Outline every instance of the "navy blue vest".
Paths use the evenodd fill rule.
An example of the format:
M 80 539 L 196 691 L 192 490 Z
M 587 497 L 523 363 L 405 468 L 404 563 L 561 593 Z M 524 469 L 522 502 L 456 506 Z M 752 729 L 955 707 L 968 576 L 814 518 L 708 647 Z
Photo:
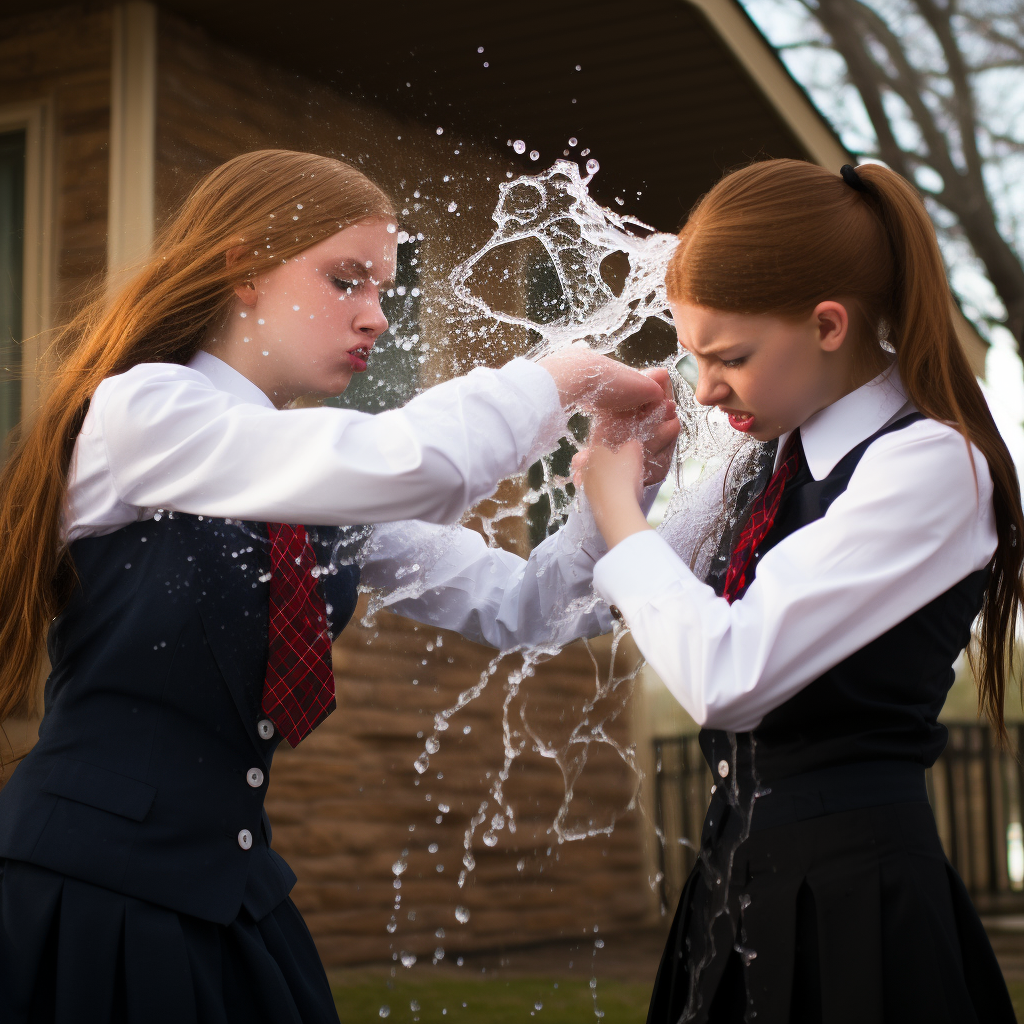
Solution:
M 226 924 L 244 907 L 258 920 L 286 897 L 296 879 L 287 864 L 270 849 L 270 827 L 263 806 L 273 754 L 280 737 L 262 738 L 257 727 L 267 658 L 269 554 L 264 525 L 164 512 L 158 519 L 132 524 L 109 535 L 79 540 L 70 546 L 79 581 L 71 601 L 53 623 L 47 643 L 51 663 L 39 740 L 0 793 L 0 857 L 26 861 L 196 917 Z M 359 568 L 334 564 L 321 578 L 332 633 L 343 628 L 355 609 Z M 339 530 L 313 530 L 319 565 L 328 566 Z M 243 829 L 253 837 L 250 850 L 238 844 Z
M 947 729 L 936 721 L 954 677 L 953 663 L 970 639 L 970 627 L 981 608 L 988 577 L 987 568 L 970 575 L 822 675 L 764 717 L 754 733 L 738 735 L 735 766 L 729 734 L 719 730 L 701 730 L 700 744 L 713 773 L 722 759 L 739 770 L 739 779 L 749 779 L 751 756 L 760 782 L 770 782 L 822 768 L 865 761 L 908 761 L 932 766 L 947 742 Z M 815 482 L 802 456 L 799 471 L 787 484 L 774 524 L 756 554 L 761 557 L 794 531 L 824 516 L 833 501 L 844 492 L 864 452 L 878 438 L 924 417 L 915 413 L 879 430 L 845 455 L 825 478 Z M 738 528 L 724 539 L 708 581 L 720 595 L 733 537 L 738 536 Z

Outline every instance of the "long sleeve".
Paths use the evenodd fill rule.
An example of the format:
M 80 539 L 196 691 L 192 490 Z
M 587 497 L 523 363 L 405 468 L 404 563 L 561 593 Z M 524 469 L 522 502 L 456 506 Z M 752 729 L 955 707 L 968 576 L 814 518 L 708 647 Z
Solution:
M 700 725 L 743 732 L 757 727 L 763 716 L 833 666 L 989 562 L 996 546 L 991 482 L 983 455 L 973 448 L 973 465 L 963 438 L 951 428 L 929 419 L 877 439 L 864 454 L 846 489 L 820 519 L 792 533 L 766 553 L 745 596 L 731 605 L 696 578 L 662 538 L 653 532 L 636 533 L 616 546 L 595 568 L 595 588 L 621 610 L 641 651 L 682 705 Z
M 527 559 L 488 545 L 478 533 L 462 527 L 444 527 L 422 522 L 402 522 L 378 525 L 362 556 L 362 583 L 387 591 L 386 603 L 390 610 L 423 623 L 455 631 L 469 639 L 500 650 L 532 645 L 560 646 L 582 637 L 592 637 L 609 631 L 613 622 L 607 603 L 593 592 L 593 566 L 607 551 L 584 497 L 578 498 L 564 526 L 537 546 Z M 643 504 L 648 510 L 660 489 L 658 484 L 646 490 Z
M 68 538 L 108 532 L 160 508 L 219 517 L 342 525 L 415 518 L 441 523 L 456 521 L 467 508 L 490 493 L 502 478 L 522 470 L 540 454 L 555 447 L 566 422 L 552 378 L 537 365 L 518 358 L 500 370 L 480 369 L 430 389 L 399 409 L 375 415 L 329 408 L 279 411 L 219 389 L 197 370 L 172 364 L 143 364 L 103 382 L 97 390 L 77 443 L 66 518 Z

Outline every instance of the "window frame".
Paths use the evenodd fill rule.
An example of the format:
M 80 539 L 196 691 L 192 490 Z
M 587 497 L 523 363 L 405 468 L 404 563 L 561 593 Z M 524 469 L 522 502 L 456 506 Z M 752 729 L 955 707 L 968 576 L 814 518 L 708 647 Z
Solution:
M 22 351 L 21 420 L 30 417 L 37 407 L 41 396 L 41 359 L 45 351 L 52 322 L 52 310 L 56 277 L 55 198 L 55 160 L 52 104 L 47 98 L 32 101 L 0 105 L 0 133 L 25 131 L 25 173 L 21 339 Z

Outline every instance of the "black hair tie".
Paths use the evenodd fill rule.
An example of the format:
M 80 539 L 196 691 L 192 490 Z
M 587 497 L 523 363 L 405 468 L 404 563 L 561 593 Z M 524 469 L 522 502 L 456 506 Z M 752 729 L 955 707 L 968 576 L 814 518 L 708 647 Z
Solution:
M 841 167 L 840 173 L 846 184 L 857 191 L 865 194 L 869 194 L 869 188 L 852 165 L 846 164 Z

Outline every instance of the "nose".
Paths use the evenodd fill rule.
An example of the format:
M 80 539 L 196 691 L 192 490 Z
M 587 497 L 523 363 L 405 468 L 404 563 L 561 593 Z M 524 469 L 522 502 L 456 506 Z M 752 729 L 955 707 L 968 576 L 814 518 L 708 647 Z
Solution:
M 714 406 L 725 402 L 729 395 L 731 390 L 728 384 L 718 378 L 714 374 L 699 367 L 697 385 L 694 391 L 695 400 L 700 404 L 706 406 Z
M 380 303 L 379 294 L 373 290 L 365 305 L 361 307 L 354 320 L 354 328 L 374 340 L 388 329 L 389 323 L 383 312 Z

